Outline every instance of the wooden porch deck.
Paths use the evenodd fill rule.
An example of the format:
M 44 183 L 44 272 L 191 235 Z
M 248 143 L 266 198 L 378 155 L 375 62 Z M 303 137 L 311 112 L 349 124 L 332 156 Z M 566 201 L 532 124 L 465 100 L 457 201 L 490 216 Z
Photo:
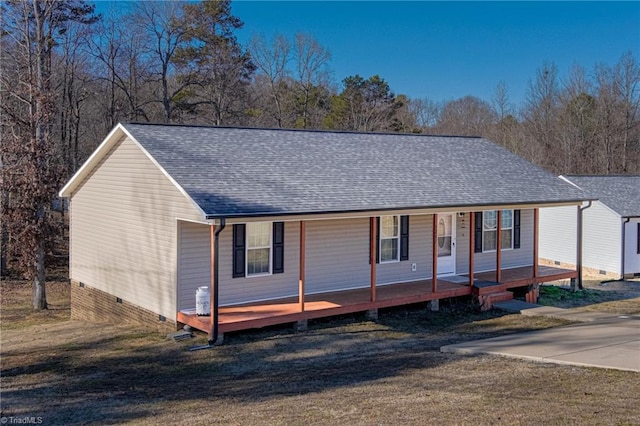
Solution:
M 472 295 L 472 289 L 467 283 L 457 283 L 449 282 L 446 277 L 438 279 L 436 292 L 432 292 L 432 279 L 376 287 L 376 301 L 370 301 L 371 292 L 370 288 L 331 292 L 305 296 L 304 311 L 302 311 L 297 297 L 278 299 L 247 304 L 219 307 L 219 333 L 244 330 L 350 313 L 463 296 Z M 545 266 L 538 266 L 538 277 L 533 278 L 533 267 L 528 267 L 502 270 L 502 283 L 475 289 L 473 293 L 477 295 L 506 290 L 510 288 L 526 286 L 533 284 L 577 277 L 576 271 Z M 178 322 L 206 332 L 210 331 L 210 316 L 196 316 L 194 311 L 178 311 L 177 318 Z M 474 274 L 475 279 L 480 282 L 491 282 L 495 280 L 495 272 Z
M 524 267 L 509 269 L 503 269 L 501 272 L 502 278 L 500 283 L 495 282 L 496 272 L 492 271 L 474 274 L 475 281 L 494 284 L 476 288 L 474 294 L 480 295 L 490 293 L 504 291 L 513 288 L 528 286 L 532 284 L 536 284 L 566 279 L 577 278 L 579 273 L 575 270 L 553 267 L 539 264 L 536 278 L 533 277 L 533 267 Z

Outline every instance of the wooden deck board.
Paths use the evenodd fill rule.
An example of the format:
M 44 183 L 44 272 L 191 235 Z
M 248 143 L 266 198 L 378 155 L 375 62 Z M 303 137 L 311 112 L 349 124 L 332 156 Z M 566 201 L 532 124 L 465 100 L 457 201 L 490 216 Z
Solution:
M 577 270 L 572 270 L 542 265 L 538 265 L 537 277 L 533 278 L 533 267 L 524 267 L 502 270 L 502 281 L 495 286 L 476 289 L 476 294 L 485 294 L 490 292 L 503 291 L 513 288 L 522 287 L 537 283 L 549 282 L 564 279 L 577 278 Z M 495 281 L 495 271 L 488 271 L 490 272 L 476 273 L 473 276 L 480 281 Z
M 301 311 L 298 297 L 294 297 L 240 305 L 219 307 L 219 329 L 221 333 L 262 327 L 298 321 L 351 313 L 449 298 L 472 295 L 472 288 L 463 283 L 452 283 L 438 278 L 438 292 L 432 292 L 432 279 L 398 284 L 376 286 L 376 301 L 370 301 L 371 291 L 369 287 L 358 289 L 310 295 L 305 296 L 304 311 Z M 545 266 L 538 266 L 538 277 L 533 278 L 533 267 L 506 269 L 502 271 L 502 282 L 489 288 L 475 289 L 474 294 L 483 294 L 498 291 L 505 291 L 510 288 L 526 286 L 531 284 L 577 277 L 576 271 Z M 199 330 L 208 332 L 210 325 L 210 316 L 196 316 L 194 312 L 183 311 L 177 314 L 177 321 L 183 324 L 187 324 Z M 473 277 L 480 281 L 495 281 L 495 272 L 475 273 Z

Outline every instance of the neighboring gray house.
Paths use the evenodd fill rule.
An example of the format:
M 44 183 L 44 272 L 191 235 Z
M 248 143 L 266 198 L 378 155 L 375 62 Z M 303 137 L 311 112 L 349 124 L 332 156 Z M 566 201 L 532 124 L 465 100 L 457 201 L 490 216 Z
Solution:
M 219 325 L 222 332 L 465 295 L 511 297 L 510 288 L 523 287 L 535 298 L 538 283 L 561 278 L 576 278 L 576 270 L 537 267 L 538 208 L 579 205 L 586 199 L 582 191 L 483 138 L 140 124 L 119 124 L 59 193 L 70 200 L 70 275 L 72 282 L 72 313 L 75 318 L 136 320 L 176 327 L 185 322 L 210 332 Z M 194 316 L 196 289 L 210 285 L 214 315 L 204 318 Z
M 563 178 L 585 191 L 588 197 L 598 199 L 583 211 L 583 232 L 582 263 L 585 273 L 596 276 L 600 275 L 617 278 L 640 275 L 640 176 L 620 175 L 616 176 L 602 175 L 598 176 L 567 176 Z M 540 209 L 540 258 L 548 263 L 571 267 L 575 266 L 577 245 L 577 217 L 576 208 L 570 207 L 553 209 Z

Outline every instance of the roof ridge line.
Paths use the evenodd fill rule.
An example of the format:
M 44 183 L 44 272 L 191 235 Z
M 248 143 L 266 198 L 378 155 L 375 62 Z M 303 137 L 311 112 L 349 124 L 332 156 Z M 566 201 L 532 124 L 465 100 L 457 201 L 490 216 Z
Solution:
M 480 139 L 485 139 L 481 136 L 471 135 L 443 135 L 420 133 L 386 132 L 372 132 L 348 130 L 311 129 L 285 128 L 256 127 L 246 126 L 224 126 L 196 124 L 164 123 L 138 122 L 122 122 L 121 125 L 135 125 L 152 126 L 175 127 L 200 128 L 217 129 L 255 130 L 292 132 L 325 133 L 329 133 L 371 135 L 398 136 L 434 137 L 453 138 Z

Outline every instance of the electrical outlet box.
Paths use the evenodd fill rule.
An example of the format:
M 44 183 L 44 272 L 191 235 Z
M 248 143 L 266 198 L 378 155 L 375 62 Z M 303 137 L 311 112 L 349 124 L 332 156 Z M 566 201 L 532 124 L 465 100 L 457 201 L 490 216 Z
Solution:
M 411 267 L 411 271 L 413 272 L 417 271 L 417 265 L 416 263 L 412 263 Z

